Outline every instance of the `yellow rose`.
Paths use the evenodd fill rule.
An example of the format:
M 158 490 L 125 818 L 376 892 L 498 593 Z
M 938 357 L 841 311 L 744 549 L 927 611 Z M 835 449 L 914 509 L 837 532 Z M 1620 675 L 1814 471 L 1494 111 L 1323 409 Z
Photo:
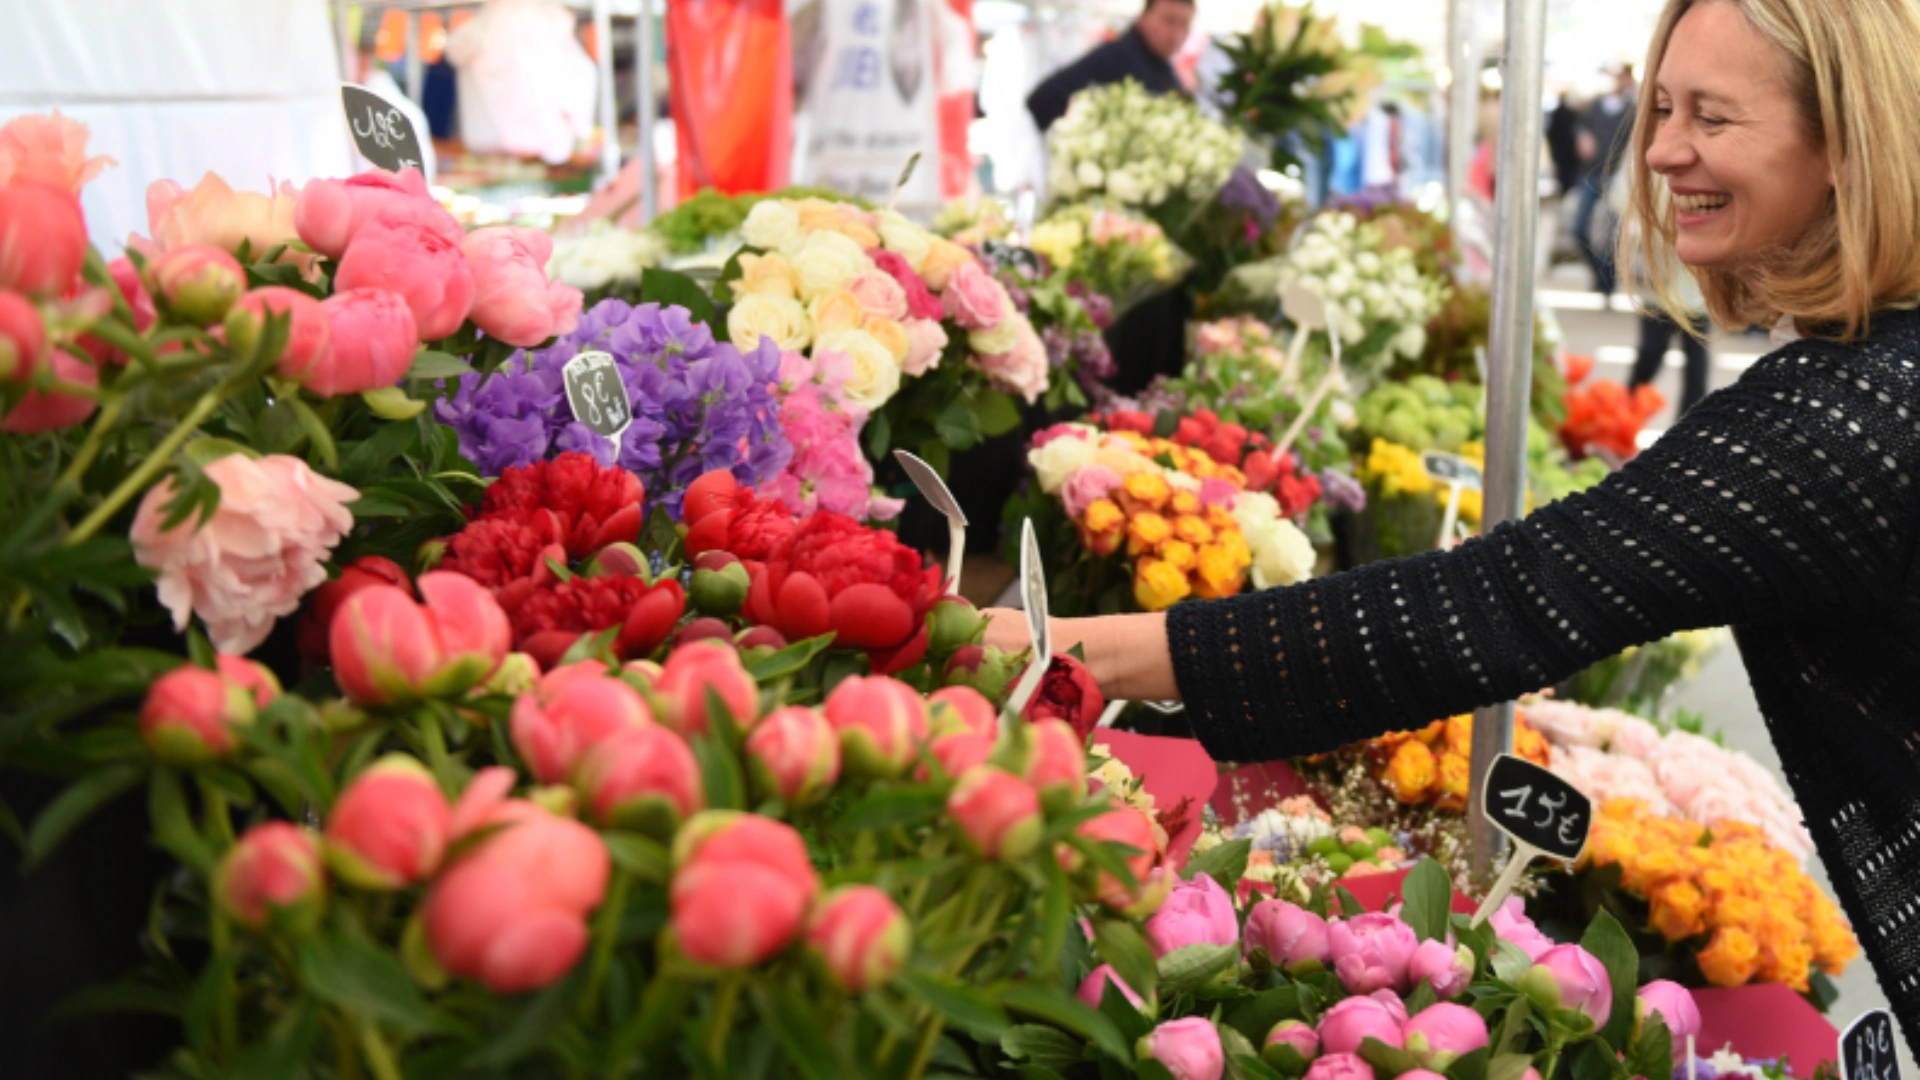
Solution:
M 893 353 L 863 329 L 844 329 L 817 337 L 813 353 L 836 352 L 847 355 L 852 360 L 852 371 L 845 384 L 845 401 L 853 407 L 870 413 L 884 405 L 900 389 L 901 369 Z
M 900 255 L 916 273 L 926 264 L 930 252 L 933 236 L 895 211 L 886 211 L 881 216 L 879 230 L 881 245 L 887 250 Z
M 730 340 L 742 350 L 753 350 L 763 336 L 772 338 L 783 351 L 799 351 L 806 347 L 811 337 L 811 326 L 806 311 L 796 299 L 769 294 L 750 294 L 739 299 L 728 312 L 727 323 Z
M 1648 895 L 1651 910 L 1650 923 L 1667 941 L 1680 941 L 1704 932 L 1706 928 L 1704 920 L 1706 901 L 1699 888 L 1690 881 L 1681 880 L 1662 885 L 1652 890 Z
M 1171 537 L 1171 524 L 1158 513 L 1148 511 L 1134 515 L 1128 523 L 1129 553 L 1136 556 L 1156 549 Z
M 1190 595 L 1191 589 L 1187 574 L 1157 560 L 1147 559 L 1137 563 L 1134 584 L 1134 597 L 1145 611 L 1163 611 Z
M 1193 545 L 1181 540 L 1169 539 L 1160 545 L 1158 552 L 1163 562 L 1183 572 L 1191 572 L 1197 564 L 1197 552 Z
M 1229 550 L 1217 544 L 1209 544 L 1198 549 L 1196 572 L 1199 580 L 1195 587 L 1196 593 L 1205 599 L 1218 599 L 1237 594 L 1244 584 L 1243 565 L 1238 564 Z
M 797 299 L 798 285 L 797 276 L 790 262 L 780 254 L 761 255 L 742 253 L 740 260 L 742 275 L 732 286 L 735 296 L 762 294 L 791 299 Z
M 1214 543 L 1215 537 L 1214 530 L 1201 518 L 1188 513 L 1178 516 L 1175 520 L 1175 537 L 1197 547 Z M 1181 493 L 1173 500 L 1173 509 L 1178 513 L 1180 506 L 1180 496 L 1187 493 Z
M 954 270 L 963 263 L 974 259 L 973 254 L 966 249 L 943 238 L 933 237 L 929 239 L 929 251 L 921 270 L 922 275 L 931 289 L 937 292 L 944 291 Z
M 911 343 L 905 327 L 898 321 L 880 316 L 868 316 L 861 326 L 884 347 L 894 354 L 896 360 L 904 362 L 910 350 Z
M 1068 476 L 1095 461 L 1097 451 L 1093 441 L 1073 435 L 1062 435 L 1052 439 L 1043 446 L 1029 451 L 1028 458 L 1044 491 L 1050 494 L 1058 493 Z
M 1137 472 L 1125 477 L 1122 488 L 1130 498 L 1143 505 L 1157 510 L 1166 505 L 1172 495 L 1171 491 L 1164 477 L 1156 473 Z
M 800 299 L 809 301 L 819 294 L 842 288 L 856 275 L 873 268 L 871 260 L 860 246 L 847 237 L 836 232 L 818 232 L 807 236 L 791 260 L 798 279 Z
M 1469 759 L 1459 755 L 1445 754 L 1439 756 L 1439 791 L 1435 803 L 1440 809 L 1457 810 L 1465 806 L 1470 788 L 1471 763 Z
M 741 225 L 741 235 L 749 245 L 767 251 L 781 250 L 799 242 L 802 236 L 800 217 L 793 206 L 781 200 L 767 199 L 756 204 Z
M 841 289 L 816 294 L 807 304 L 808 317 L 812 320 L 814 336 L 819 337 L 841 330 L 860 328 L 865 317 L 865 309 L 851 292 Z

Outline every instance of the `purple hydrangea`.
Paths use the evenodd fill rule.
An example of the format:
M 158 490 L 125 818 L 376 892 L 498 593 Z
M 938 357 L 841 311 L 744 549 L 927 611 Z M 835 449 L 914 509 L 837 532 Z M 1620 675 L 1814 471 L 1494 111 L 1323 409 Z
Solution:
M 492 376 L 462 375 L 455 394 L 435 404 L 436 419 L 456 430 L 462 452 L 485 476 L 576 450 L 635 473 L 677 520 L 686 485 L 706 471 L 726 469 L 745 485 L 757 486 L 779 474 L 793 454 L 781 427 L 775 387 L 779 376 L 780 350 L 766 337 L 749 353 L 715 341 L 710 330 L 685 308 L 607 299 L 585 312 L 576 330 L 543 349 L 516 351 Z M 572 417 L 561 371 L 568 360 L 589 349 L 612 354 L 632 404 L 632 422 L 615 445 Z

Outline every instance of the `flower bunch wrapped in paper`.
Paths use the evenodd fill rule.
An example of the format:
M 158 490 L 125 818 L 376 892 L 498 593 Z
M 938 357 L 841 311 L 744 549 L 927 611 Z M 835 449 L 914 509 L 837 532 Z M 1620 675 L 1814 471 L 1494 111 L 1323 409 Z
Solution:
M 1390 872 L 1412 865 L 1412 833 L 1394 834 L 1380 827 L 1339 826 L 1308 794 L 1289 797 L 1229 827 L 1210 821 L 1193 847 L 1196 857 L 1231 841 L 1246 840 L 1252 842 L 1238 897 L 1244 902 L 1254 891 L 1304 904 L 1316 889 L 1342 879 Z
M 1183 95 L 1151 95 L 1138 83 L 1130 79 L 1118 83 L 1092 87 L 1075 94 L 1065 115 L 1047 131 L 1048 191 L 1059 204 L 1098 201 L 1148 215 L 1170 231 L 1177 231 L 1194 212 L 1216 196 L 1246 149 L 1240 133 L 1210 118 Z
M 1337 133 L 1360 122 L 1370 107 L 1372 92 L 1382 77 L 1372 56 L 1345 47 L 1333 16 L 1315 14 L 1311 4 L 1299 6 L 1277 1 L 1257 11 L 1252 30 L 1225 38 L 1220 45 L 1231 62 L 1215 93 L 1223 109 L 1236 121 L 1268 139 L 1276 169 L 1297 162 L 1289 139 L 1299 137 L 1310 150 L 1318 151 Z
M 1035 226 L 1028 241 L 1030 248 L 1048 260 L 1052 267 L 1093 292 L 1111 299 L 1116 317 L 1148 297 L 1177 285 L 1191 266 L 1191 258 L 1174 245 L 1160 225 L 1133 212 L 1087 203 L 1064 206 Z

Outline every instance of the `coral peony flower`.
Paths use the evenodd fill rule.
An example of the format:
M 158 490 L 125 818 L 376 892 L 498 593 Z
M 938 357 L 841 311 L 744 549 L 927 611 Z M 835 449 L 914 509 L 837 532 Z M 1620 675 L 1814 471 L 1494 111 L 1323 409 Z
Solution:
M 985 764 L 993 753 L 995 740 L 991 737 L 964 730 L 950 730 L 933 736 L 927 747 L 947 779 L 959 777 L 976 766 Z M 916 779 L 926 781 L 931 775 L 931 771 L 925 763 L 915 767 L 914 774 Z
M 1405 1042 L 1401 1023 L 1387 1007 L 1372 997 L 1357 994 L 1339 1002 L 1326 1011 L 1321 1020 L 1317 1032 L 1323 1051 L 1329 1054 L 1357 1054 L 1366 1039 L 1375 1039 L 1399 1049 Z
M 366 889 L 391 890 L 424 881 L 437 871 L 451 836 L 451 807 L 431 774 L 415 758 L 396 753 L 382 757 L 346 787 L 335 804 L 325 831 L 327 863 L 347 883 Z
M 205 465 L 205 474 L 220 490 L 220 505 L 211 518 L 200 522 L 190 519 L 162 532 L 160 527 L 176 489 L 170 478 L 151 488 L 141 502 L 131 532 L 137 562 L 159 574 L 158 597 L 172 614 L 176 629 L 184 630 L 192 614 L 200 615 L 218 651 L 244 655 L 265 639 L 277 618 L 294 612 L 304 592 L 326 580 L 323 560 L 354 523 L 344 504 L 359 497 L 354 489 L 313 473 L 301 459 L 272 454 L 257 460 L 235 453 Z
M 968 687 L 955 686 L 937 689 L 927 697 L 930 730 L 935 733 L 962 731 L 989 738 L 995 737 L 998 732 L 998 715 L 992 704 L 979 692 Z
M 871 885 L 847 885 L 823 895 L 816 905 L 805 930 L 806 948 L 838 986 L 849 993 L 863 993 L 890 980 L 903 966 L 912 949 L 912 927 L 904 913 L 884 891 Z
M 594 662 L 582 662 L 555 669 L 541 678 L 535 690 L 518 698 L 513 707 L 511 725 L 513 743 L 536 780 L 548 784 L 569 782 L 582 759 L 595 747 L 621 733 L 653 723 L 650 710 L 639 692 L 622 680 L 607 674 L 602 666 Z
M 269 316 L 286 316 L 289 322 L 286 343 L 276 362 L 276 372 L 281 378 L 302 384 L 325 361 L 331 342 L 331 323 L 322 302 L 301 291 L 281 286 L 267 286 L 242 295 L 225 316 L 225 330 L 229 344 L 241 355 L 254 352 Z
M 63 187 L 29 179 L 0 186 L 0 290 L 14 290 L 42 300 L 64 296 L 80 274 L 88 246 L 83 214 L 76 195 Z
M 318 923 L 325 901 L 325 879 L 319 846 L 312 832 L 285 822 L 269 821 L 247 830 L 230 849 L 215 872 L 211 890 L 223 914 L 254 930 L 271 927 L 295 933 L 310 929 Z
M 31 389 L 0 420 L 0 431 L 16 434 L 30 434 L 61 429 L 83 422 L 94 413 L 98 403 L 93 397 L 53 390 Z M 53 377 L 63 382 L 92 389 L 99 385 L 99 373 L 94 365 L 56 347 L 47 352 Z
M 172 249 L 151 259 L 144 268 L 145 281 L 154 296 L 165 305 L 169 313 L 196 326 L 206 327 L 222 320 L 227 312 L 246 290 L 247 279 L 244 270 L 236 259 L 225 251 L 208 244 L 189 244 Z
M 487 335 L 517 346 L 534 347 L 556 336 L 571 333 L 578 324 L 583 302 L 581 290 L 548 278 L 547 266 L 552 254 L 552 235 L 540 229 L 497 226 L 473 230 L 460 244 L 475 280 L 472 320 Z
M 405 571 L 391 560 L 381 556 L 363 556 L 344 568 L 338 577 L 321 585 L 308 595 L 307 605 L 298 625 L 297 646 L 303 659 L 315 665 L 328 664 L 330 655 L 329 634 L 332 620 L 339 607 L 349 596 L 368 586 L 382 584 L 394 586 L 411 595 L 412 585 Z
M 1136 1055 L 1140 1060 L 1155 1059 L 1178 1080 L 1220 1080 L 1225 1070 L 1225 1058 L 1218 1030 L 1211 1021 L 1203 1017 L 1188 1017 L 1161 1024 L 1141 1039 L 1136 1049 Z
M 985 858 L 1018 861 L 1031 854 L 1040 841 L 1044 827 L 1038 794 L 1020 778 L 998 767 L 982 764 L 964 773 L 947 801 L 947 809 L 973 850 Z
M 1145 1000 L 1122 980 L 1109 964 L 1102 964 L 1094 969 L 1081 984 L 1076 992 L 1077 998 L 1091 1008 L 1099 1010 L 1107 983 L 1113 985 L 1136 1009 L 1145 1006 Z
M 840 682 L 824 701 L 825 717 L 840 737 L 843 765 L 850 774 L 860 776 L 889 777 L 898 775 L 910 764 L 929 735 L 925 702 L 913 688 L 889 677 L 851 677 Z
M 1334 968 L 1350 992 L 1364 994 L 1383 989 L 1398 991 L 1405 988 L 1408 965 L 1419 941 L 1412 928 L 1395 916 L 1384 913 L 1371 913 L 1331 923 L 1329 927 L 1329 946 Z
M 1132 916 L 1150 915 L 1170 892 L 1172 881 L 1159 864 L 1164 854 L 1164 844 L 1153 820 L 1140 809 L 1110 798 L 1108 811 L 1077 826 L 1076 834 L 1088 841 L 1112 843 L 1134 849 L 1121 857 L 1135 880 L 1131 888 L 1105 871 L 1096 872 L 1093 884 L 1093 895 L 1106 906 Z M 1078 868 L 1077 857 L 1065 859 L 1071 868 Z
M 342 289 L 321 303 L 329 325 L 329 349 L 303 375 L 304 388 L 324 398 L 388 387 L 398 382 L 411 365 L 421 340 L 413 314 L 402 297 L 384 289 Z
M 701 768 L 683 737 L 655 723 L 624 726 L 585 752 L 577 768 L 577 784 L 591 818 L 606 827 L 630 829 L 669 841 L 681 821 L 706 807 Z
M 349 697 L 362 704 L 394 704 L 461 694 L 493 673 L 510 649 L 511 633 L 504 611 L 486 590 L 462 575 L 438 571 L 423 574 L 416 584 L 423 603 L 416 603 L 406 592 L 390 586 L 374 585 L 355 592 L 342 603 L 329 629 L 330 652 L 338 682 Z
M 377 168 L 344 180 L 314 180 L 299 191 L 295 206 L 295 222 L 300 238 L 320 254 L 338 259 L 362 226 L 385 210 L 418 210 L 421 204 L 436 208 L 420 170 L 410 168 L 395 174 Z M 437 226 L 456 243 L 461 235 L 457 221 L 443 211 L 445 218 Z
M 1272 964 L 1289 969 L 1307 962 L 1326 964 L 1331 960 L 1328 925 L 1324 918 L 1287 901 L 1270 899 L 1255 904 L 1247 919 L 1243 940 L 1244 951 L 1250 956 L 1256 949 L 1263 951 Z
M 1159 909 L 1146 923 L 1145 932 L 1156 957 L 1162 957 L 1177 949 L 1195 944 L 1223 945 L 1240 943 L 1240 929 L 1232 898 L 1210 874 L 1198 874 L 1191 880 L 1175 885 Z
M 732 811 L 708 811 L 692 818 L 681 830 L 674 843 L 675 873 L 669 889 L 670 923 L 680 952 L 694 962 L 724 968 L 752 967 L 765 961 L 794 942 L 821 886 L 803 840 L 790 826 L 762 816 Z
M 811 803 L 831 788 L 839 777 L 841 757 L 839 737 L 824 716 L 816 710 L 797 706 L 786 706 L 773 710 L 756 725 L 745 741 L 747 767 L 757 793 L 765 797 L 777 797 L 797 806 Z
M 1051 720 L 1063 720 L 1084 740 L 1095 728 L 1107 704 L 1095 680 L 1084 664 L 1070 655 L 1056 654 L 1052 658 L 1039 686 L 1022 713 L 1022 718 L 1030 724 Z
M 236 745 L 234 727 L 253 723 L 256 713 L 255 695 L 245 686 L 219 672 L 186 665 L 163 674 L 150 685 L 138 719 L 141 736 L 156 757 L 170 764 L 191 767 L 207 764 L 224 757 Z
M 438 218 L 445 213 L 432 205 L 409 204 L 406 208 L 384 210 L 359 228 L 339 261 L 334 277 L 334 289 L 344 291 L 366 288 L 387 290 L 402 297 L 412 314 L 421 340 L 436 341 L 457 332 L 474 306 L 476 275 L 462 251 L 460 235 L 448 236 Z
M 652 689 L 665 711 L 662 721 L 686 736 L 705 734 L 712 730 L 714 718 L 709 715 L 709 695 L 717 696 L 735 730 L 743 732 L 750 730 L 759 717 L 759 688 L 730 642 L 708 640 L 683 645 L 668 656 Z
M 44 322 L 37 307 L 21 294 L 0 290 L 0 381 L 27 382 L 47 360 L 47 342 Z
M 76 193 L 109 165 L 117 162 L 105 155 L 88 158 L 85 152 L 90 135 L 86 125 L 60 114 L 57 108 L 50 115 L 22 114 L 0 126 L 0 187 L 18 181 L 41 182 Z

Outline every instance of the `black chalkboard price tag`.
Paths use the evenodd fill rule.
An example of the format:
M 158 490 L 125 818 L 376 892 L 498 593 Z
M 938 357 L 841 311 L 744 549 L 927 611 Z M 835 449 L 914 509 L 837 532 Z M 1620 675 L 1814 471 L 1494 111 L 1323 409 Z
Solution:
M 384 98 L 362 87 L 350 84 L 341 84 L 342 101 L 357 151 L 375 166 L 395 173 L 408 168 L 424 169 L 424 154 L 420 139 L 405 113 Z
M 613 357 L 604 351 L 587 351 L 569 360 L 563 367 L 563 378 L 570 408 L 576 420 L 616 444 L 632 420 L 630 399 Z
M 1482 488 L 1482 470 L 1463 457 L 1436 451 L 1425 451 L 1421 456 L 1422 466 L 1429 476 L 1442 483 L 1454 484 L 1477 491 Z
M 1846 1029 L 1840 1038 L 1839 1064 L 1842 1080 L 1900 1080 L 1893 1021 L 1888 1011 L 1876 1009 L 1865 1013 Z
M 1584 852 L 1592 826 L 1592 805 L 1587 796 L 1551 771 L 1511 754 L 1497 757 L 1480 787 L 1481 806 L 1488 820 L 1514 841 L 1515 852 L 1474 918 L 1477 926 L 1503 903 L 1528 865 L 1536 858 L 1547 857 L 1572 862 Z
M 996 269 L 1016 269 L 1031 277 L 1041 277 L 1041 263 L 1038 254 L 1030 249 L 996 240 L 986 240 L 982 246 L 982 252 Z

